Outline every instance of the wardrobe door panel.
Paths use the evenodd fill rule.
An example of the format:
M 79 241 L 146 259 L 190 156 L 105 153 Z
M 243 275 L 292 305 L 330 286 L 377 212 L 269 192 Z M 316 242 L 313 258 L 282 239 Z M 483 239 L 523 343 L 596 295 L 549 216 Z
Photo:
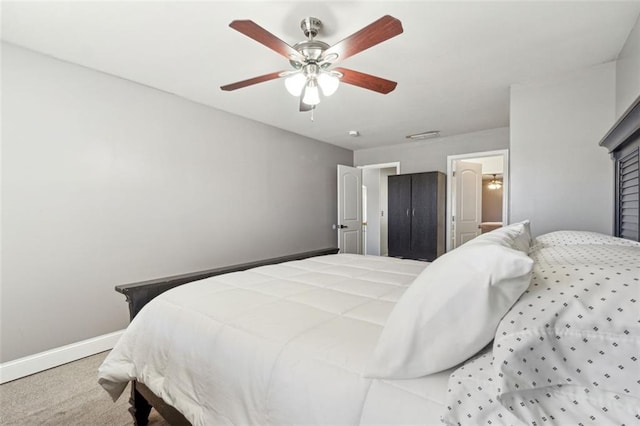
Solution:
M 388 242 L 389 256 L 397 256 L 408 257 L 411 253 L 411 175 L 396 175 L 388 177 Z
M 436 258 L 437 230 L 437 173 L 419 173 L 412 176 L 411 244 L 412 257 L 416 259 L 432 261 Z

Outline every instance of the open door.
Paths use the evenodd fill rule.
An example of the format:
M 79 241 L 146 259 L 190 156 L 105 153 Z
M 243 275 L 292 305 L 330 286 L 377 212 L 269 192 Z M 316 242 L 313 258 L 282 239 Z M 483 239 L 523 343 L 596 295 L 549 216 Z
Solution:
M 455 211 L 453 220 L 454 230 L 454 248 L 458 247 L 468 241 L 474 238 L 480 234 L 480 225 L 482 218 L 482 164 L 461 161 L 457 161 L 455 171 Z
M 508 224 L 509 212 L 509 151 L 505 149 L 492 151 L 478 152 L 447 156 L 447 218 L 446 222 L 447 232 L 447 251 L 452 250 L 461 243 L 471 239 L 483 230 L 471 229 L 464 228 L 474 228 L 476 221 L 472 224 L 454 223 L 454 219 L 459 218 L 469 219 L 470 211 L 481 221 L 500 221 Z M 475 207 L 481 210 L 471 209 L 471 201 L 467 202 L 464 209 L 458 203 L 460 191 L 457 187 L 458 177 L 467 166 L 458 165 L 462 162 L 482 164 L 482 173 L 486 176 L 490 174 L 502 175 L 502 214 L 498 215 L 500 219 L 492 219 L 494 212 L 487 214 L 484 201 L 480 201 Z M 461 231 L 471 233 L 461 237 L 456 231 L 456 226 L 462 226 Z M 482 186 L 482 180 L 480 180 L 480 198 L 487 195 Z M 473 174 L 480 174 L 475 170 Z
M 336 226 L 338 234 L 338 246 L 341 253 L 345 253 L 362 254 L 363 239 L 362 230 L 362 170 L 357 168 L 342 165 L 338 165 L 337 172 L 337 178 L 338 185 L 337 189 L 338 197 L 337 203 L 338 209 L 338 221 Z

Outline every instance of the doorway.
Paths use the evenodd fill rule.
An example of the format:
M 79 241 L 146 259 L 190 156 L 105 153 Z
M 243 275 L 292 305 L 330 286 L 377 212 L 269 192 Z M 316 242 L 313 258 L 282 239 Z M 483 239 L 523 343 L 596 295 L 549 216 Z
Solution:
M 362 181 L 363 187 L 366 187 L 366 200 L 363 196 L 363 217 L 367 217 L 363 222 L 363 245 L 365 254 L 380 256 L 388 256 L 388 250 L 388 176 L 395 175 L 400 173 L 400 162 L 389 163 L 359 166 L 362 170 Z
M 508 150 L 491 151 L 447 156 L 447 233 L 446 250 L 449 251 L 480 234 L 491 230 L 508 223 Z

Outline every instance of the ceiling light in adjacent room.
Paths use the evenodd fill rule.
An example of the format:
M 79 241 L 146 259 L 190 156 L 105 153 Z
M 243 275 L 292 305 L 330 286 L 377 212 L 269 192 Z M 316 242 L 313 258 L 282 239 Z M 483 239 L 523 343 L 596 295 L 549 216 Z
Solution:
M 489 188 L 487 189 L 493 190 L 498 189 L 502 187 L 502 182 L 496 178 L 496 174 L 493 174 L 493 178 L 492 179 L 489 183 L 487 187 Z

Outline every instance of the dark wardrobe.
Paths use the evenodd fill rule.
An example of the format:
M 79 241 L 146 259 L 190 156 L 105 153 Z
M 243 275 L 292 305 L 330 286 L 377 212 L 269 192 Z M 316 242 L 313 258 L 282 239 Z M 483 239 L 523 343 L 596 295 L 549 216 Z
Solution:
M 388 240 L 389 256 L 431 261 L 445 252 L 445 174 L 438 172 L 426 172 L 411 174 L 388 176 Z

